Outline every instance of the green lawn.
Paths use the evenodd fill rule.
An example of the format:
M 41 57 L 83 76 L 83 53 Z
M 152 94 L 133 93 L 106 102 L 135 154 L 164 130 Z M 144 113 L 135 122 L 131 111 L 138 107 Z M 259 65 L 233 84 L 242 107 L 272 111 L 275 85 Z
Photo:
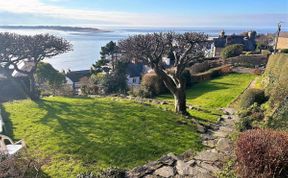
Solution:
M 147 106 L 139 104 L 126 100 L 121 100 L 115 101 L 111 98 L 98 98 L 94 99 L 80 98 L 69 98 L 55 97 L 53 98 L 46 98 L 41 101 L 36 103 L 28 100 L 10 103 L 5 103 L 1 109 L 4 109 L 7 120 L 8 133 L 15 139 L 24 139 L 28 146 L 28 149 L 32 155 L 42 158 L 48 158 L 49 162 L 44 166 L 43 170 L 48 176 L 55 177 L 74 177 L 79 173 L 89 171 L 97 172 L 102 169 L 110 167 L 131 168 L 135 166 L 144 164 L 148 161 L 157 159 L 164 154 L 171 152 L 178 154 L 190 149 L 194 151 L 200 150 L 202 146 L 199 136 L 195 131 L 195 127 L 190 123 L 184 124 L 180 121 L 184 119 L 171 112 L 165 112 L 153 106 Z
M 11 103 L 5 103 L 2 107 L 7 122 L 8 134 L 15 139 L 24 139 L 28 146 L 29 152 L 33 155 L 50 161 L 43 167 L 43 172 L 52 177 L 74 177 L 79 173 L 93 171 L 96 173 L 103 169 L 111 167 L 116 167 L 128 169 L 145 163 L 151 160 L 157 159 L 164 154 L 171 152 L 178 154 L 190 149 L 197 151 L 201 149 L 202 145 L 199 135 L 195 131 L 195 126 L 188 121 L 170 111 L 164 111 L 156 107 L 165 107 L 172 108 L 172 104 L 157 106 L 153 106 L 138 104 L 128 100 L 108 98 L 73 98 L 54 97 L 50 98 L 46 98 L 39 102 L 33 102 L 29 100 L 25 100 Z M 191 89 L 187 90 L 187 102 L 200 109 L 189 110 L 193 116 L 205 122 L 214 122 L 218 118 L 220 113 L 219 108 L 229 105 L 248 85 L 250 81 L 254 79 L 254 75 L 242 74 L 232 74 L 209 81 L 204 82 L 194 85 Z M 164 95 L 158 98 L 173 101 L 172 95 Z M 183 119 L 187 123 L 183 125 Z
M 217 120 L 219 114 L 221 114 L 219 108 L 223 107 L 227 107 L 232 101 L 238 97 L 241 93 L 255 77 L 255 75 L 247 74 L 232 74 L 224 76 L 212 80 L 199 83 L 195 85 L 188 89 L 186 93 L 187 99 L 187 103 L 194 106 L 201 110 L 191 110 L 189 111 L 191 115 L 199 119 L 213 122 Z M 159 97 L 159 99 L 168 100 L 173 100 L 172 95 L 168 94 L 167 95 L 163 95 Z

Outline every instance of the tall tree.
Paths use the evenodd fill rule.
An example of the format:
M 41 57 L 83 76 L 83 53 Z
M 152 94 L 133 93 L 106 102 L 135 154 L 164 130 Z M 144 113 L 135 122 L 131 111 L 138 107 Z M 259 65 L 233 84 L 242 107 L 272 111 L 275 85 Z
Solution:
M 131 36 L 126 39 L 119 42 L 119 47 L 124 56 L 123 57 L 133 60 L 139 60 L 145 63 L 151 67 L 164 83 L 165 85 L 173 95 L 175 100 L 175 111 L 184 115 L 188 115 L 186 108 L 185 80 L 182 76 L 185 68 L 205 59 L 204 54 L 205 48 L 207 44 L 208 36 L 202 33 L 189 33 L 179 34 L 172 32 L 166 33 L 156 33 L 143 35 L 139 35 Z M 167 70 L 164 66 L 162 60 L 163 57 L 168 55 L 172 51 L 175 61 L 172 69 Z
M 101 57 L 93 66 L 95 73 L 105 71 L 107 72 L 107 70 L 110 71 L 104 66 L 111 62 L 112 70 L 113 71 L 115 70 L 116 62 L 118 59 L 118 47 L 116 43 L 112 41 L 108 42 L 110 43 L 105 44 L 107 45 L 101 47 L 100 56 Z
M 61 38 L 59 38 L 53 35 L 45 34 L 41 34 L 32 36 L 26 35 L 21 35 L 10 33 L 0 33 L 0 65 L 9 77 L 9 70 L 14 70 L 23 74 L 27 75 L 29 79 L 29 87 L 28 94 L 31 99 L 38 99 L 39 97 L 38 93 L 36 89 L 34 74 L 37 68 L 38 63 L 44 59 L 53 57 L 66 52 L 72 50 L 71 44 L 67 41 Z M 26 69 L 24 70 L 18 67 L 21 62 L 25 62 L 30 64 L 29 70 Z

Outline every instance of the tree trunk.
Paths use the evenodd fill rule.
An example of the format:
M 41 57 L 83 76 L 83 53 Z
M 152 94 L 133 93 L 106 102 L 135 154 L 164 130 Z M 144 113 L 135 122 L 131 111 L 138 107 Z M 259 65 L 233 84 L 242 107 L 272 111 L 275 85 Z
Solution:
M 175 78 L 172 79 L 172 76 L 168 76 L 165 72 L 162 71 L 157 68 L 154 69 L 155 72 L 164 83 L 165 85 L 172 94 L 173 94 L 175 102 L 175 112 L 176 112 L 183 115 L 189 115 L 189 114 L 186 109 L 186 92 L 185 94 L 186 89 L 186 85 L 181 76 L 177 78 L 174 76 Z M 174 81 L 178 81 L 177 83 Z
M 38 100 L 40 98 L 39 93 L 36 88 L 36 84 L 33 74 L 28 76 L 29 78 L 29 96 L 31 99 L 32 100 Z
M 188 112 L 186 110 L 186 97 L 185 88 L 181 87 L 182 88 L 178 88 L 174 94 L 172 95 L 174 95 L 175 105 L 175 110 L 176 112 L 181 114 L 184 115 L 188 115 Z

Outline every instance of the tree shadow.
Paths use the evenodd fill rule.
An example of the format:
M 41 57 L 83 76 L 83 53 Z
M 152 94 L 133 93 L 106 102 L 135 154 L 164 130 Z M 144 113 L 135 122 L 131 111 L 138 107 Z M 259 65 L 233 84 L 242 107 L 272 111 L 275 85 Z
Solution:
M 10 118 L 10 113 L 6 112 L 6 111 L 2 104 L 0 104 L 0 107 L 2 118 L 4 122 L 4 129 L 3 134 L 4 134 L 8 136 L 12 139 L 14 140 L 13 125 L 13 124 L 9 118 Z
M 169 137 L 169 129 L 167 129 L 167 133 L 161 134 L 161 129 L 165 128 L 172 128 L 176 123 L 175 118 L 167 118 L 165 122 L 158 126 L 157 120 L 152 120 L 148 117 L 159 118 L 159 110 L 149 108 L 149 117 L 145 116 L 147 113 L 147 108 L 152 106 L 146 106 L 131 104 L 124 105 L 118 102 L 104 103 L 96 100 L 86 99 L 92 101 L 92 103 L 82 104 L 62 102 L 53 100 L 44 100 L 37 102 L 38 107 L 47 111 L 44 117 L 39 120 L 37 124 L 43 124 L 53 129 L 53 133 L 50 137 L 61 141 L 55 143 L 61 152 L 69 157 L 81 160 L 84 166 L 88 166 L 92 164 L 97 164 L 105 166 L 119 166 L 125 168 L 134 165 L 142 164 L 149 160 L 152 160 L 174 150 L 176 143 L 161 142 L 166 136 L 173 142 L 177 142 Z M 180 127 L 191 127 L 191 138 L 194 138 L 195 142 L 193 145 L 198 145 L 192 149 L 197 150 L 201 149 L 201 144 L 195 131 L 193 126 L 185 125 Z M 152 125 L 155 131 L 151 131 Z M 181 143 L 179 147 L 186 145 Z M 176 150 L 181 150 L 177 148 Z

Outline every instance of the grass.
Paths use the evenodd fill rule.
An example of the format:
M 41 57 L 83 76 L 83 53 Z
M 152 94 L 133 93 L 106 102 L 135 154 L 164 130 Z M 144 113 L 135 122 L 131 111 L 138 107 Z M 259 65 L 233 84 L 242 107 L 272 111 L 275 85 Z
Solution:
M 111 167 L 115 167 L 128 169 L 145 163 L 148 161 L 157 159 L 164 154 L 171 152 L 178 154 L 190 149 L 194 151 L 200 150 L 202 146 L 199 136 L 195 130 L 195 126 L 186 121 L 187 125 L 182 123 L 183 118 L 171 112 L 165 112 L 153 106 L 148 106 L 139 104 L 126 100 L 117 100 L 110 98 L 97 98 L 93 99 L 83 98 L 74 98 L 50 97 L 38 102 L 34 102 L 27 100 L 9 103 L 5 103 L 2 108 L 4 111 L 8 129 L 9 135 L 16 139 L 24 139 L 28 146 L 28 150 L 32 155 L 42 159 L 48 159 L 48 163 L 44 165 L 43 170 L 47 176 L 56 177 L 76 177 L 77 174 L 92 171 L 96 173 L 103 169 Z
M 218 118 L 221 113 L 219 109 L 223 107 L 227 107 L 231 102 L 237 98 L 255 77 L 255 75 L 247 74 L 235 74 L 237 73 L 216 78 L 212 80 L 203 82 L 196 84 L 186 91 L 187 103 L 194 106 L 200 110 L 189 110 L 190 114 L 196 118 L 210 122 L 215 122 Z M 167 95 L 163 95 L 159 97 L 159 99 L 168 100 L 173 100 L 172 95 L 168 94 Z

